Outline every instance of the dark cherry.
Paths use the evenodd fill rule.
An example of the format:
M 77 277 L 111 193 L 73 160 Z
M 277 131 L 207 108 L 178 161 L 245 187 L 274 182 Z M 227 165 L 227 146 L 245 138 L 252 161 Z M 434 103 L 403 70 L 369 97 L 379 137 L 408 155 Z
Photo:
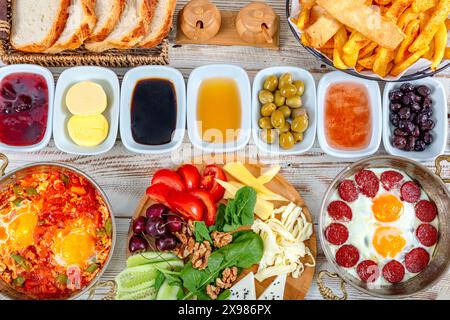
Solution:
M 389 94 L 389 100 L 393 102 L 399 102 L 403 96 L 403 92 L 401 90 L 397 89 L 396 90 L 392 90 Z
M 139 234 L 145 231 L 146 224 L 147 222 L 147 218 L 142 216 L 136 218 L 133 222 L 132 228 L 134 233 L 137 234 Z
M 178 242 L 176 237 L 172 235 L 166 235 L 156 240 L 156 246 L 159 251 L 167 251 L 175 249 L 176 245 L 177 247 Z
M 402 107 L 403 106 L 399 103 L 391 103 L 390 106 L 390 110 L 395 113 L 397 113 Z
M 133 253 L 135 252 L 148 250 L 147 249 L 148 247 L 148 243 L 145 239 L 138 235 L 133 235 L 135 236 L 132 236 L 129 242 L 129 251 Z
M 174 214 L 172 215 L 167 216 L 166 222 L 166 226 L 169 231 L 172 232 L 179 232 L 182 228 L 183 223 L 182 219 Z
M 410 108 L 408 107 L 403 107 L 399 110 L 398 114 L 401 120 L 408 120 L 410 118 L 411 112 Z
M 150 219 L 151 218 L 162 218 L 165 213 L 166 213 L 167 209 L 164 205 L 160 204 L 157 203 L 150 206 L 146 211 L 146 217 Z
M 148 234 L 155 238 L 159 238 L 167 233 L 167 230 L 164 222 L 163 219 L 154 217 L 155 218 L 151 218 L 147 221 L 145 230 L 147 234 Z
M 431 93 L 430 87 L 429 89 L 428 87 L 424 85 L 421 85 L 416 88 L 416 91 L 420 96 L 425 97 L 429 96 Z
M 399 136 L 395 136 L 393 139 L 393 146 L 401 150 L 404 150 L 407 143 L 407 139 L 405 137 Z

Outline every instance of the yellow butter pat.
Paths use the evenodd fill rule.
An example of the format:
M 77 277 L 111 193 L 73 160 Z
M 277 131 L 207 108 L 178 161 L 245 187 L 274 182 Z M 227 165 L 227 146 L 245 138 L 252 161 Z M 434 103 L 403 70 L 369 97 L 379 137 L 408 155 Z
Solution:
M 102 86 L 96 83 L 88 81 L 83 81 L 85 82 L 80 82 L 72 86 L 68 91 L 66 95 L 66 104 L 70 112 L 74 115 L 93 115 L 100 114 L 104 112 L 107 106 L 107 96 Z
M 76 144 L 80 146 L 91 147 L 96 146 L 100 144 L 105 140 L 108 135 L 109 129 L 109 125 L 107 119 L 103 115 L 83 116 L 78 116 L 76 115 L 71 117 L 68 123 L 68 131 L 71 138 Z

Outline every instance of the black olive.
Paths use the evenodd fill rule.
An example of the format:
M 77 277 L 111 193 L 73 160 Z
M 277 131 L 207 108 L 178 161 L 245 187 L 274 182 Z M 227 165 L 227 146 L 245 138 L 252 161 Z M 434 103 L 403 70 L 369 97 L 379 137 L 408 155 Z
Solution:
M 407 139 L 404 137 L 399 136 L 395 136 L 393 139 L 393 146 L 401 150 L 404 150 L 406 146 L 407 142 Z
M 400 101 L 403 96 L 403 92 L 401 90 L 397 89 L 396 90 L 392 90 L 389 94 L 389 100 L 392 102 L 396 102 Z
M 421 152 L 425 150 L 426 146 L 425 142 L 422 140 L 417 140 L 415 143 L 415 145 L 414 150 L 418 152 Z
M 400 118 L 400 119 L 404 120 L 408 120 L 409 119 L 411 114 L 410 109 L 409 107 L 403 107 L 399 110 L 398 114 Z
M 414 87 L 411 83 L 405 83 L 401 85 L 400 90 L 402 90 L 402 92 L 407 93 L 405 92 L 410 92 L 414 91 L 415 88 Z
M 398 128 L 397 127 L 394 131 L 394 135 L 397 136 L 405 137 L 409 135 L 408 133 Z
M 399 126 L 400 118 L 398 114 L 392 113 L 390 115 L 390 120 L 393 126 L 394 125 L 395 127 Z
M 421 130 L 425 131 L 429 131 L 432 130 L 435 126 L 435 122 L 432 120 L 428 120 L 424 122 L 419 125 Z
M 403 106 L 399 103 L 391 103 L 390 106 L 390 110 L 395 113 L 397 113 L 402 107 Z
M 426 143 L 424 144 L 430 145 L 433 141 L 433 137 L 431 133 L 429 132 L 425 132 L 422 136 L 422 140 Z
M 422 105 L 425 109 L 425 107 L 429 107 L 431 108 L 433 103 L 431 98 L 429 97 L 425 97 L 422 102 Z
M 415 102 L 411 104 L 411 109 L 412 111 L 417 112 L 421 110 L 422 109 L 420 104 L 417 102 Z
M 406 139 L 407 140 L 405 148 L 406 151 L 413 151 L 415 147 L 415 144 L 417 139 L 415 137 L 411 136 Z
M 429 96 L 431 93 L 431 89 L 424 85 L 421 85 L 416 88 L 416 91 L 420 96 L 425 97 Z

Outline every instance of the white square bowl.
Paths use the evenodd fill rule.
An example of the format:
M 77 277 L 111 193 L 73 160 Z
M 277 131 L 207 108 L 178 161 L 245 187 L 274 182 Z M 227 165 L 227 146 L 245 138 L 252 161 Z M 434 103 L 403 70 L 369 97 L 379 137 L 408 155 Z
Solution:
M 303 69 L 294 67 L 280 66 L 282 67 L 273 67 L 261 70 L 256 76 L 253 83 L 252 106 L 252 135 L 258 148 L 262 151 L 269 154 L 286 155 L 298 155 L 306 152 L 314 145 L 316 133 L 317 121 L 316 84 L 313 76 L 307 71 Z M 309 126 L 307 130 L 304 134 L 304 140 L 296 145 L 290 150 L 285 150 L 279 147 L 278 139 L 271 145 L 263 141 L 260 135 L 261 130 L 259 126 L 260 113 L 261 105 L 258 96 L 259 91 L 263 89 L 265 79 L 270 75 L 275 75 L 278 77 L 285 73 L 291 73 L 294 80 L 299 80 L 304 82 L 305 86 L 305 91 L 302 97 L 303 107 L 307 110 L 309 119 Z
M 0 144 L 0 150 L 7 152 L 35 152 L 41 150 L 47 146 L 51 138 L 52 134 L 52 127 L 54 103 L 54 96 L 55 88 L 54 79 L 52 73 L 46 68 L 39 66 L 35 65 L 21 64 L 16 65 L 11 65 L 0 68 L 0 80 L 6 76 L 15 73 L 32 73 L 40 75 L 46 79 L 48 90 L 48 109 L 47 124 L 46 131 L 43 138 L 39 143 L 29 146 L 11 146 L 1 143 Z
M 120 132 L 122 141 L 125 147 L 132 152 L 144 154 L 157 154 L 170 152 L 178 148 L 182 144 L 185 132 L 186 120 L 186 91 L 185 82 L 182 74 L 174 68 L 162 66 L 144 66 L 134 68 L 127 72 L 124 77 L 122 84 L 122 88 L 120 108 Z M 133 93 L 136 86 L 139 81 L 145 79 L 151 79 L 153 78 L 170 80 L 173 84 L 176 92 L 177 104 L 177 115 L 176 128 L 172 136 L 171 142 L 163 145 L 145 145 L 137 143 L 133 138 L 131 126 L 131 106 Z
M 436 123 L 435 127 L 431 132 L 434 139 L 433 143 L 426 148 L 423 152 L 410 151 L 410 152 L 398 149 L 393 146 L 391 142 L 391 138 L 393 135 L 394 127 L 390 122 L 390 107 L 389 92 L 401 86 L 405 82 L 399 83 L 387 83 L 384 90 L 383 99 L 383 143 L 386 150 L 389 154 L 408 158 L 421 162 L 432 161 L 439 155 L 444 153 L 447 141 L 448 129 L 448 122 L 447 99 L 446 93 L 442 84 L 438 81 L 432 78 L 426 78 L 408 82 L 415 86 L 424 85 L 428 86 L 431 90 L 431 98 L 433 102 L 433 115 L 431 119 Z
M 244 69 L 233 65 L 219 64 L 217 65 L 208 65 L 197 68 L 192 71 L 189 77 L 187 93 L 187 110 L 188 112 L 187 119 L 188 134 L 193 146 L 206 152 L 216 152 L 221 153 L 237 151 L 244 148 L 248 144 L 251 133 L 251 90 L 249 77 Z M 201 138 L 198 126 L 197 119 L 198 92 L 200 86 L 203 81 L 210 78 L 226 78 L 233 79 L 237 83 L 240 93 L 242 113 L 241 116 L 241 129 L 237 140 L 225 143 L 212 143 L 206 142 Z
M 382 116 L 381 95 L 379 86 L 377 82 L 363 79 L 355 77 L 339 71 L 335 71 L 324 75 L 319 82 L 318 89 L 318 138 L 320 146 L 324 152 L 336 158 L 355 159 L 371 155 L 377 152 L 381 143 L 382 133 Z M 325 98 L 330 85 L 343 82 L 349 82 L 359 84 L 365 86 L 368 94 L 371 108 L 372 120 L 372 136 L 369 144 L 365 149 L 359 150 L 340 150 L 332 147 L 328 144 L 325 133 L 325 111 Z
M 81 66 L 67 69 L 61 73 L 57 83 L 55 97 L 55 104 L 54 123 L 53 127 L 55 144 L 61 151 L 71 154 L 80 155 L 98 155 L 107 152 L 114 146 L 117 136 L 119 121 L 119 110 L 120 88 L 119 81 L 116 74 L 112 71 L 106 68 L 90 66 Z M 109 132 L 107 137 L 102 143 L 97 146 L 91 147 L 80 146 L 73 142 L 68 132 L 67 123 L 72 115 L 68 109 L 65 100 L 67 92 L 73 85 L 84 81 L 92 81 L 102 86 L 106 93 L 108 105 L 103 114 L 108 121 L 109 125 Z

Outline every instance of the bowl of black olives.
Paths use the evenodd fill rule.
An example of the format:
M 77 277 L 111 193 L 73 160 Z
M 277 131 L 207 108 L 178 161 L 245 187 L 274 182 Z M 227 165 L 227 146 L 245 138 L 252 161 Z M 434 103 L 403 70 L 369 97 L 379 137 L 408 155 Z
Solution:
M 389 154 L 406 157 L 418 161 L 431 161 L 444 152 L 447 140 L 447 100 L 445 91 L 443 85 L 438 81 L 432 78 L 426 78 L 424 79 L 401 83 L 388 83 L 385 88 L 383 101 L 384 105 L 383 110 L 384 124 L 383 141 L 385 149 Z

